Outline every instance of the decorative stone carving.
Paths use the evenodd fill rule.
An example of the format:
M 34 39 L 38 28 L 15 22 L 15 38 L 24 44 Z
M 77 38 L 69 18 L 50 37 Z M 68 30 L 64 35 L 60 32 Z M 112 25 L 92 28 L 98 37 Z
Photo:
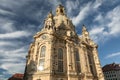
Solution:
M 37 69 L 36 63 L 35 62 L 31 60 L 27 67 L 27 72 L 35 72 Z
M 45 23 L 44 28 L 50 29 L 51 27 L 53 29 L 54 24 L 53 15 L 51 11 L 48 15 L 46 21 L 45 19 Z
M 34 42 L 32 45 L 30 45 L 29 55 L 27 56 L 34 58 L 27 58 L 26 68 L 25 75 L 26 73 L 25 77 L 29 77 L 28 79 L 26 78 L 23 80 L 29 80 L 31 77 L 31 80 L 35 80 L 39 78 L 42 80 L 53 80 L 58 78 L 66 80 L 104 80 L 104 77 L 99 76 L 99 72 L 100 73 L 102 74 L 102 70 L 100 70 L 100 64 L 98 56 L 97 49 L 97 44 L 94 43 L 90 38 L 89 33 L 84 25 L 83 24 L 82 35 L 80 38 L 77 34 L 75 30 L 75 27 L 70 19 L 66 16 L 64 7 L 61 5 L 59 5 L 56 10 L 56 15 L 54 16 L 51 11 L 49 14 L 48 13 L 46 20 L 45 18 L 44 28 L 34 36 L 35 41 Z M 59 58 L 60 52 L 58 56 L 58 49 L 61 49 L 62 51 L 62 58 Z M 41 48 L 42 46 L 46 46 L 46 48 L 42 50 Z M 40 56 L 42 53 L 43 51 L 45 55 L 44 56 Z M 78 54 L 76 58 L 76 54 L 76 48 L 78 52 L 77 53 Z M 89 57 L 88 59 L 88 55 L 89 53 Z M 37 69 L 40 68 L 40 70 Z M 79 61 L 78 59 L 79 56 Z M 92 70 L 93 68 L 93 72 Z

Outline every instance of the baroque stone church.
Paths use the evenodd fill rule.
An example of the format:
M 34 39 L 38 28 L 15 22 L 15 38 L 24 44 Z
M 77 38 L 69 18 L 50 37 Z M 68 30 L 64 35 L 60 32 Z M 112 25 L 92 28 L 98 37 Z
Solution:
M 38 33 L 34 36 L 34 41 L 35 42 L 31 43 L 28 54 L 26 58 L 27 58 L 24 76 L 24 80 L 104 80 L 103 72 L 102 72 L 98 55 L 97 47 L 99 47 L 90 39 L 89 34 L 89 33 L 84 25 L 83 25 L 81 37 L 77 35 L 76 30 L 75 32 L 75 27 L 70 19 L 66 15 L 64 7 L 61 5 L 59 5 L 56 9 L 56 13 L 54 16 L 51 11 L 46 18 L 44 23 L 43 27 L 40 32 L 36 32 Z

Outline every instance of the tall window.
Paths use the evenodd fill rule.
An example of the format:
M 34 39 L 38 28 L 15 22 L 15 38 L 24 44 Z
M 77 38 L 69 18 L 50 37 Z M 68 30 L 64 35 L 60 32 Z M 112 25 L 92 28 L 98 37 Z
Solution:
M 40 51 L 40 55 L 39 66 L 39 70 L 42 70 L 40 71 L 44 70 L 45 59 L 46 47 L 47 46 L 42 46 Z
M 78 49 L 76 49 L 75 54 L 75 59 L 76 67 L 76 71 L 78 72 L 82 71 L 80 69 L 80 61 Z
M 90 54 L 88 54 L 89 65 L 91 73 L 93 74 L 94 73 L 93 70 L 92 60 Z
M 60 48 L 58 50 L 58 72 L 63 72 L 63 50 L 64 49 Z
M 78 49 L 76 49 L 76 54 L 75 52 L 76 60 L 76 61 L 80 61 L 79 56 Z

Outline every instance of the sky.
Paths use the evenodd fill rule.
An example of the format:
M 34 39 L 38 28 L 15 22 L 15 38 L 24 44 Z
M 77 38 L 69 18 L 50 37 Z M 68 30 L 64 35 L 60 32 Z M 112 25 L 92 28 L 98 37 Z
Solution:
M 0 80 L 5 80 L 9 77 L 15 73 L 23 73 L 24 71 L 26 59 L 25 56 L 27 55 L 30 43 L 34 41 L 33 37 L 36 33 L 40 31 L 43 26 L 44 19 L 45 19 L 47 15 L 51 10 L 55 15 L 55 10 L 57 5 L 61 4 L 65 7 L 67 16 L 71 19 L 76 28 L 76 32 L 80 37 L 81 33 L 82 25 L 84 24 L 89 32 L 91 39 L 95 41 L 98 45 L 98 51 L 101 64 L 101 66 L 115 62 L 116 63 L 120 63 L 120 12 L 120 0 L 0 0 Z

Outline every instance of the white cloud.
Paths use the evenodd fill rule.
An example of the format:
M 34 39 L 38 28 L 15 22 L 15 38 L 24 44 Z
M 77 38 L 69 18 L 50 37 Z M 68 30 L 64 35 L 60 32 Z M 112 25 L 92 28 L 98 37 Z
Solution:
M 27 51 L 25 47 L 20 48 L 15 50 L 9 50 L 3 51 L 5 50 L 0 50 L 0 53 L 5 53 L 1 55 L 4 57 L 2 58 L 0 64 L 0 68 L 7 70 L 9 74 L 13 74 L 19 72 L 23 72 L 25 67 L 25 63 L 24 58 L 25 60 L 25 56 L 27 53 Z
M 90 8 L 91 3 L 87 3 L 89 4 L 85 5 L 85 7 L 81 10 L 77 16 L 72 18 L 73 23 L 74 25 L 78 25 L 84 18 L 85 20 L 85 18 L 88 14 L 91 9 Z
M 101 0 L 96 0 L 94 3 L 90 2 L 84 5 L 79 12 L 79 14 L 75 17 L 72 18 L 73 24 L 77 26 L 77 25 L 89 15 L 95 12 L 95 10 L 96 12 L 99 7 L 99 5 L 100 7 L 103 1 Z
M 107 18 L 111 20 L 109 24 L 108 25 L 109 31 L 110 29 L 110 34 L 113 35 L 117 36 L 118 33 L 120 33 L 120 16 L 119 18 L 120 14 L 119 15 L 120 11 L 120 6 L 118 6 L 115 8 L 107 14 Z
M 96 0 L 93 4 L 93 8 L 97 8 L 96 9 L 100 6 L 101 6 L 101 5 L 103 2 L 103 0 Z
M 120 34 L 120 16 L 119 18 L 120 14 L 119 15 L 120 11 L 120 6 L 118 6 L 114 8 L 114 9 L 110 11 L 104 16 L 100 14 L 94 19 L 94 21 L 100 23 L 98 25 L 94 25 L 94 27 L 90 30 L 90 34 L 92 38 L 93 39 L 97 42 L 101 41 L 102 40 L 106 41 L 107 40 L 111 38 L 111 37 L 115 37 L 120 36 L 120 35 L 117 34 Z
M 97 15 L 93 21 L 100 21 L 98 22 L 103 21 L 102 18 L 103 20 L 103 16 L 100 14 L 98 15 Z
M 0 41 L 0 46 L 12 45 L 13 45 L 13 43 L 6 41 Z
M 94 34 L 99 34 L 103 32 L 104 30 L 104 28 L 102 27 L 96 27 L 90 31 L 91 35 Z
M 7 22 L 3 24 L 1 24 L 1 31 L 4 30 L 4 32 L 12 32 L 14 30 L 13 23 L 11 22 Z
M 95 42 L 98 42 L 100 40 L 104 41 L 106 39 L 102 39 L 105 37 L 102 35 L 106 34 L 102 32 L 104 32 L 104 27 L 97 27 L 93 28 L 90 32 L 89 30 L 91 38 L 94 39 Z M 100 36 L 102 37 L 99 37 Z
M 77 9 L 79 5 L 79 0 L 73 1 L 70 0 L 66 1 L 66 7 L 69 15 L 71 13 L 73 9 Z
M 9 8 L 13 10 L 16 8 L 17 8 L 25 4 L 27 4 L 28 1 L 31 1 L 29 0 L 0 0 L 0 5 L 4 7 Z
M 23 47 L 18 49 L 12 50 L 0 50 L 0 53 L 5 53 L 1 56 L 10 57 L 15 57 L 13 58 L 17 57 L 15 58 L 20 57 L 24 57 L 26 55 L 24 54 L 28 52 L 27 51 L 25 47 Z M 13 43 L 13 45 L 14 45 L 14 44 Z M 12 55 L 9 55 L 10 54 Z
M 3 32 L 1 31 L 6 32 L 11 32 L 15 30 L 13 23 L 14 25 L 14 21 L 10 20 L 9 19 L 0 17 L 0 32 Z
M 11 12 L 6 10 L 0 9 L 0 14 L 7 15 L 15 15 L 15 14 Z
M 25 63 L 5 63 L 1 65 L 0 68 L 2 68 L 8 71 L 9 74 L 13 74 L 21 72 L 23 73 L 24 69 L 23 67 L 25 66 Z
M 32 33 L 27 31 L 16 31 L 14 32 L 2 34 L 0 34 L 0 39 L 13 39 L 17 38 L 26 37 L 30 36 Z
M 113 53 L 106 56 L 106 59 L 111 58 L 118 56 L 120 56 L 120 52 L 116 52 L 118 53 Z

